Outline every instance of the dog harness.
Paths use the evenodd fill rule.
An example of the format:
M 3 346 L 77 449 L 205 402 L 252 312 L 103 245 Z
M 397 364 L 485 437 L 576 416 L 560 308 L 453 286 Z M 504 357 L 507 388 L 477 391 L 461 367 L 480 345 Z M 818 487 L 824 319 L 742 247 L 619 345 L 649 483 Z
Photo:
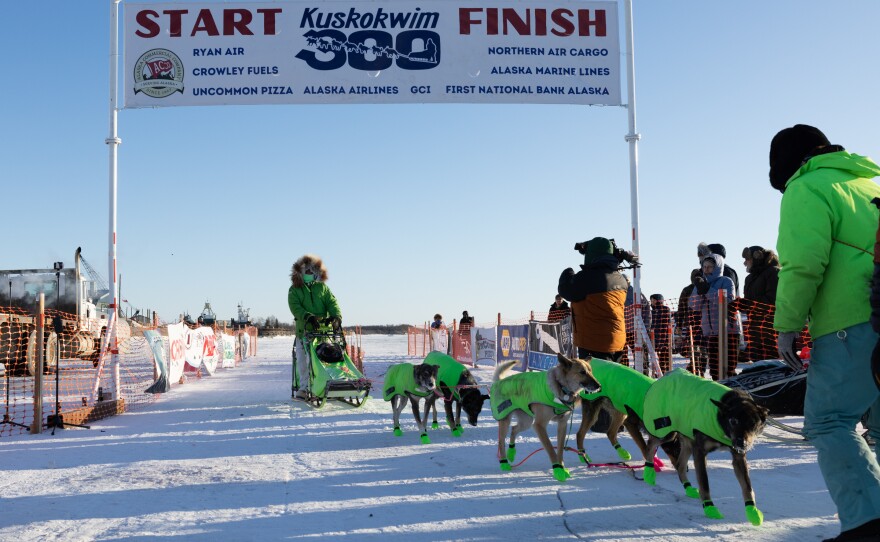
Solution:
M 662 439 L 674 431 L 694 440 L 694 431 L 698 430 L 709 437 L 727 446 L 732 446 L 732 442 L 725 434 L 717 418 L 719 409 L 711 400 L 719 401 L 731 389 L 714 381 L 704 379 L 679 368 L 668 373 L 653 383 L 645 395 L 643 421 L 648 432 Z
M 627 413 L 627 405 L 639 418 L 643 417 L 645 395 L 655 380 L 627 366 L 600 359 L 594 358 L 589 362 L 594 378 L 601 384 L 601 391 L 593 393 L 581 392 L 580 397 L 587 400 L 595 400 L 606 396 L 612 403 L 615 409 L 623 413 Z
M 457 401 L 461 400 L 459 392 L 457 388 L 462 375 L 466 370 L 465 366 L 449 356 L 440 352 L 435 351 L 428 354 L 422 364 L 438 366 L 439 368 L 437 380 L 439 385 L 441 384 L 451 390 L 453 399 Z
M 390 401 L 394 396 L 399 395 L 406 396 L 407 393 L 420 397 L 425 397 L 431 394 L 431 391 L 422 391 L 417 389 L 413 373 L 414 365 L 409 363 L 402 363 L 393 366 L 388 370 L 385 376 L 383 389 L 385 401 Z
M 547 372 L 527 372 L 513 375 L 493 383 L 490 392 L 490 400 L 493 416 L 497 420 L 503 419 L 515 410 L 519 409 L 534 417 L 530 404 L 537 403 L 552 407 L 556 415 L 571 411 L 569 406 L 555 397 L 547 382 Z

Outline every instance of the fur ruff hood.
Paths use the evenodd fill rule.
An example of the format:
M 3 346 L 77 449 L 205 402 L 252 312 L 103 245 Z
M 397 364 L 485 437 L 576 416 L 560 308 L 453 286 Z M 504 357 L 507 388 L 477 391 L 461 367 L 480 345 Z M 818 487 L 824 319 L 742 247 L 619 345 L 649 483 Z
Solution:
M 328 274 L 323 262 L 320 257 L 310 254 L 306 254 L 297 260 L 292 266 L 290 276 L 293 287 L 298 288 L 303 287 L 305 283 L 302 277 L 303 274 L 314 274 L 316 282 L 325 282 L 328 278 Z

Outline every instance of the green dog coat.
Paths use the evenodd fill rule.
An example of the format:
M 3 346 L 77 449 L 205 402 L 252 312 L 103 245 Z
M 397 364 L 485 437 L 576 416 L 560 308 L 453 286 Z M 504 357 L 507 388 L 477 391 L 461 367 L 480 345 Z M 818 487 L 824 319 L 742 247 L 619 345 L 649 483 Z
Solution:
M 594 358 L 589 362 L 594 377 L 601 385 L 600 391 L 593 393 L 581 392 L 579 397 L 589 400 L 595 400 L 606 396 L 612 403 L 615 409 L 620 412 L 627 413 L 627 405 L 638 417 L 643 418 L 644 404 L 646 393 L 655 380 L 627 366 L 600 359 Z
M 439 368 L 437 380 L 439 385 L 447 387 L 452 391 L 453 399 L 460 402 L 459 390 L 456 388 L 460 381 L 462 375 L 466 369 L 464 365 L 460 363 L 450 356 L 435 351 L 428 354 L 422 364 L 438 366 Z
M 406 396 L 407 393 L 420 397 L 426 397 L 432 393 L 431 391 L 426 392 L 416 389 L 416 385 L 413 373 L 413 369 L 414 365 L 409 363 L 402 363 L 393 366 L 388 370 L 385 376 L 383 389 L 385 401 L 390 401 L 394 396 L 399 395 Z
M 531 416 L 534 416 L 529 404 L 538 403 L 553 407 L 556 414 L 561 414 L 570 410 L 569 406 L 564 404 L 554 396 L 547 382 L 547 372 L 526 372 L 513 375 L 493 383 L 490 392 L 490 400 L 493 416 L 497 420 L 503 419 L 515 410 L 519 409 Z
M 696 429 L 726 446 L 731 446 L 732 442 L 724 433 L 717 419 L 718 408 L 711 400 L 720 401 L 723 395 L 730 391 L 728 387 L 713 381 L 704 379 L 679 368 L 668 373 L 654 382 L 645 396 L 643 421 L 648 432 L 657 437 L 663 438 L 675 431 L 693 440 Z

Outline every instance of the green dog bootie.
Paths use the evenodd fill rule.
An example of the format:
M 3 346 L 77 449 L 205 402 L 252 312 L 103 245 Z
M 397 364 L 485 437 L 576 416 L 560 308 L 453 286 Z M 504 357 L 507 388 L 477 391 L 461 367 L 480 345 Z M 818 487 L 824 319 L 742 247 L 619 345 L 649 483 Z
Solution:
M 746 501 L 745 504 L 746 515 L 751 524 L 756 526 L 760 526 L 763 522 L 764 517 L 762 512 L 756 507 L 754 501 Z
M 561 464 L 553 464 L 553 474 L 555 479 L 560 482 L 565 482 L 571 476 L 569 471 Z
M 577 452 L 579 458 L 581 462 L 585 464 L 589 464 L 593 462 L 592 461 L 590 457 L 586 452 L 585 449 L 579 449 Z
M 507 459 L 503 459 L 499 461 L 501 471 L 510 471 L 512 470 L 512 466 L 510 464 Z
M 700 497 L 698 489 L 692 486 L 689 482 L 684 482 L 683 486 L 685 490 L 687 497 L 692 498 L 699 499 Z
M 437 421 L 433 421 L 435 422 L 432 422 L 431 429 L 435 430 L 439 429 L 439 424 Z
M 422 444 L 430 444 L 431 442 L 429 437 L 426 433 L 422 433 L 420 437 L 421 443 Z
M 709 518 L 714 519 L 723 519 L 724 517 L 717 508 L 716 508 L 711 500 L 703 501 L 703 505 L 704 515 Z
M 653 463 L 647 463 L 646 461 L 644 468 L 643 474 L 643 478 L 646 483 L 650 485 L 656 485 L 656 472 L 654 468 Z
M 459 437 L 462 433 L 463 435 L 463 429 L 462 425 L 459 424 L 456 428 L 457 429 Z
M 402 430 L 398 427 L 395 427 L 393 431 L 393 434 L 398 437 L 403 435 L 403 434 Z
M 512 463 L 515 460 L 516 454 L 515 444 L 510 444 L 508 448 L 506 456 L 508 461 Z
M 622 460 L 627 461 L 632 459 L 631 454 L 618 443 L 614 447 L 618 455 Z
M 462 434 L 462 430 L 460 426 L 456 427 L 457 428 L 452 429 L 452 435 L 456 437 L 460 437 Z

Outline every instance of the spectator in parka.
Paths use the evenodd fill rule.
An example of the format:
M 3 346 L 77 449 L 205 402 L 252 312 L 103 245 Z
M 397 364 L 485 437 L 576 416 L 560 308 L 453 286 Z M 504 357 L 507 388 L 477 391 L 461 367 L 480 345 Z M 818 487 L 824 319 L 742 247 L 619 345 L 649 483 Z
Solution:
M 662 373 L 664 374 L 670 371 L 672 366 L 671 361 L 670 326 L 671 324 L 671 310 L 665 303 L 664 297 L 659 293 L 650 295 L 651 309 L 652 313 L 651 317 L 652 323 L 653 343 Z
M 574 343 L 577 348 L 579 358 L 595 357 L 620 363 L 622 362 L 626 338 L 625 334 L 624 307 L 628 282 L 618 270 L 619 261 L 614 254 L 614 248 L 609 238 L 597 237 L 588 242 L 584 252 L 584 264 L 576 275 L 572 268 L 565 269 L 559 278 L 558 293 L 571 302 Z
M 770 142 L 770 185 L 782 193 L 777 247 L 780 259 L 774 328 L 779 332 L 778 343 L 780 357 L 794 369 L 802 367 L 794 343 L 807 319 L 813 343 L 804 408 L 804 435 L 817 448 L 819 467 L 837 509 L 842 532 L 835 540 L 880 540 L 880 469 L 876 448 L 872 451 L 855 429 L 865 411 L 868 435 L 880 441 L 880 392 L 871 379 L 871 356 L 879 337 L 871 324 L 870 286 L 875 263 L 872 255 L 880 213 L 871 201 L 880 195 L 880 186 L 872 179 L 880 175 L 880 167 L 868 158 L 847 152 L 842 146 L 834 145 L 815 127 L 800 124 L 779 131 Z
M 746 332 L 748 339 L 747 360 L 753 361 L 777 359 L 776 334 L 773 329 L 779 268 L 779 259 L 774 251 L 760 246 L 751 246 L 743 249 L 744 265 L 748 273 L 744 285 L 744 296 L 737 301 L 737 307 L 748 315 Z
M 734 301 L 734 288 L 732 279 L 723 275 L 724 263 L 723 257 L 717 254 L 711 254 L 703 260 L 702 273 L 695 278 L 695 288 L 689 300 L 689 307 L 700 313 L 700 324 L 707 350 L 709 370 L 712 379 L 717 381 L 735 375 L 738 357 L 740 329 L 733 303 L 729 304 L 725 322 L 719 322 L 719 290 L 726 290 L 728 300 Z M 721 328 L 727 325 L 727 369 L 724 375 L 720 375 L 719 337 Z
M 700 325 L 700 313 L 689 306 L 689 299 L 694 290 L 697 279 L 702 273 L 701 268 L 693 269 L 690 276 L 690 283 L 682 289 L 679 299 L 678 309 L 676 313 L 676 324 L 682 335 L 684 343 L 687 347 L 687 351 L 682 350 L 682 354 L 690 358 L 692 362 L 687 365 L 687 370 L 695 374 L 704 375 L 707 364 L 707 356 L 705 343 Z M 704 280 L 705 289 L 703 293 L 708 290 L 708 285 Z
M 554 302 L 550 307 L 548 314 L 548 322 L 554 322 L 563 320 L 571 314 L 571 310 L 568 303 L 563 299 L 561 295 L 557 294 Z
M 463 311 L 462 316 L 459 322 L 461 328 L 464 328 L 464 326 L 468 326 L 468 330 L 472 325 L 473 327 L 474 320 L 470 315 L 469 317 L 468 311 Z
M 445 325 L 442 319 L 442 315 L 438 313 L 434 315 L 433 320 L 430 327 L 433 329 L 440 329 L 445 327 Z
M 702 242 L 698 244 L 698 258 L 701 266 L 704 259 L 711 254 L 717 254 L 726 260 L 726 249 L 723 245 L 716 243 L 710 244 L 702 243 Z M 731 266 L 725 265 L 723 276 L 729 277 L 733 281 L 735 297 L 739 297 L 740 287 L 738 276 L 736 272 Z

